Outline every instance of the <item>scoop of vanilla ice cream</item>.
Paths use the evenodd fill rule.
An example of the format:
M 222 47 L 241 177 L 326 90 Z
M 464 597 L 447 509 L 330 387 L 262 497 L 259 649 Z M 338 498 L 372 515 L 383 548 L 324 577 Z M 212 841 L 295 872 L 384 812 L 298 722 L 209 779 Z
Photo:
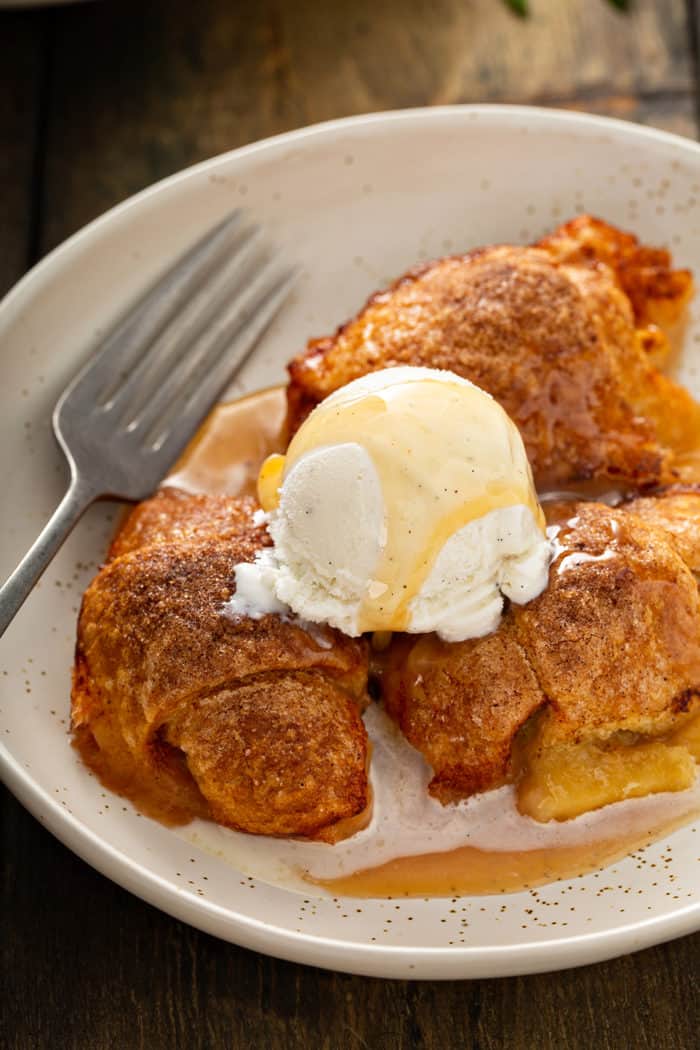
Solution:
M 450 642 L 483 635 L 497 628 L 505 597 L 517 603 L 527 603 L 545 588 L 551 554 L 525 451 L 517 428 L 496 401 L 469 382 L 447 371 L 399 366 L 367 375 L 336 391 L 313 411 L 290 443 L 286 457 L 270 457 L 261 470 L 259 490 L 274 545 L 237 573 L 237 589 L 228 611 L 256 615 L 279 611 L 281 603 L 306 621 L 328 623 L 353 636 L 368 631 L 436 632 Z

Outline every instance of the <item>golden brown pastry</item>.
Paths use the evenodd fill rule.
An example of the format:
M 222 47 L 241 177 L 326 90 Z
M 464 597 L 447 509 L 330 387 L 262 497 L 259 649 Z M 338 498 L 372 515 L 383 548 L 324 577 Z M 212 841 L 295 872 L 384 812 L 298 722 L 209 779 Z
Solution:
M 655 326 L 665 332 L 672 331 L 681 319 L 693 293 L 693 277 L 688 269 L 673 269 L 672 259 L 668 250 L 640 244 L 637 237 L 589 215 L 581 215 L 566 223 L 537 243 L 564 263 L 596 266 L 601 263 L 611 268 L 619 285 L 631 303 L 638 326 Z M 655 351 L 660 350 L 663 344 L 652 337 Z
M 626 513 L 634 513 L 649 523 L 664 530 L 672 540 L 678 552 L 693 573 L 700 574 L 700 484 L 684 485 L 679 484 L 660 488 L 646 496 L 630 496 L 617 504 L 620 510 Z M 548 525 L 561 524 L 576 514 L 576 500 L 545 500 L 543 507 Z
M 622 505 L 623 510 L 636 514 L 651 524 L 663 529 L 672 536 L 680 555 L 693 572 L 700 573 L 700 485 L 677 485 L 661 489 L 650 496 L 634 498 Z
M 203 814 L 238 830 L 271 835 L 333 836 L 336 825 L 359 814 L 368 804 L 366 733 L 360 715 L 365 699 L 367 656 L 364 644 L 325 627 L 309 628 L 270 614 L 258 620 L 227 616 L 223 607 L 234 591 L 234 565 L 253 559 L 265 535 L 249 521 L 251 505 L 234 499 L 212 499 L 208 517 L 208 498 L 169 493 L 158 495 L 134 511 L 113 551 L 115 555 L 86 590 L 80 615 L 73 697 L 73 725 L 84 752 L 118 789 L 136 799 L 144 810 L 179 821 Z M 207 519 L 223 533 L 206 531 Z
M 520 427 L 539 487 L 593 477 L 642 487 L 673 479 L 672 452 L 685 449 L 700 435 L 700 409 L 685 390 L 659 372 L 652 362 L 665 356 L 667 341 L 661 329 L 649 330 L 649 318 L 678 319 L 690 293 L 690 274 L 671 270 L 667 253 L 636 246 L 635 239 L 584 216 L 535 247 L 504 246 L 478 249 L 465 255 L 441 259 L 410 271 L 385 291 L 375 294 L 357 316 L 330 337 L 310 341 L 307 350 L 290 363 L 288 426 L 292 432 L 316 403 L 345 383 L 371 371 L 402 364 L 449 369 L 475 382 L 497 399 Z
M 550 740 L 603 738 L 620 731 L 657 734 L 666 730 L 676 711 L 687 706 L 689 693 L 700 687 L 700 603 L 695 580 L 664 532 L 627 512 L 593 503 L 579 503 L 573 516 L 563 525 L 557 539 L 562 549 L 551 567 L 549 586 L 537 600 L 514 610 L 517 633 L 548 702 L 547 733 Z
M 508 778 L 513 739 L 519 728 L 544 702 L 544 697 L 518 638 L 514 618 L 508 615 L 499 630 L 483 638 L 451 643 L 440 640 L 437 635 L 399 636 L 392 641 L 382 679 L 382 693 L 386 707 L 412 745 L 422 752 L 434 771 L 429 791 L 444 804 L 499 785 Z
M 385 680 L 385 704 L 408 738 L 426 757 L 436 773 L 429 790 L 445 802 L 519 778 L 520 803 L 525 812 L 540 819 L 568 817 L 619 798 L 687 787 L 694 777 L 694 761 L 686 748 L 658 743 L 660 738 L 675 731 L 700 705 L 700 604 L 696 582 L 667 534 L 633 514 L 596 503 L 578 503 L 559 533 L 560 552 L 551 567 L 549 588 L 526 607 L 512 606 L 496 634 L 450 646 L 430 636 L 399 644 L 390 652 Z
M 160 489 L 149 499 L 135 505 L 121 525 L 109 549 L 108 560 L 154 543 L 175 542 L 215 535 L 222 539 L 240 537 L 253 539 L 262 546 L 269 543 L 264 525 L 255 525 L 253 518 L 260 505 L 250 496 L 235 497 L 191 493 L 169 486 Z

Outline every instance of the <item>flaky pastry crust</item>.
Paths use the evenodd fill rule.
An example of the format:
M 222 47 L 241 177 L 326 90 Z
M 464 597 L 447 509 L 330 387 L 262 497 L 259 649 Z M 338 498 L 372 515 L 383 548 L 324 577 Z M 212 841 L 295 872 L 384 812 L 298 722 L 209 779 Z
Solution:
M 452 370 L 494 395 L 521 430 L 538 487 L 594 477 L 642 487 L 674 480 L 673 455 L 700 435 L 700 410 L 688 393 L 654 367 L 668 353 L 668 339 L 658 322 L 676 323 L 684 311 L 693 284 L 687 271 L 672 271 L 668 252 L 640 246 L 634 237 L 584 215 L 533 247 L 502 246 L 478 249 L 461 256 L 447 257 L 415 268 L 369 300 L 360 313 L 331 336 L 315 340 L 289 365 L 288 428 L 293 433 L 314 405 L 342 385 L 369 372 L 398 365 L 415 365 Z
M 356 815 L 368 805 L 367 740 L 360 713 L 366 699 L 367 654 L 365 644 L 326 627 L 313 627 L 270 614 L 258 620 L 227 614 L 225 606 L 235 590 L 234 565 L 251 560 L 267 538 L 263 527 L 252 524 L 251 502 L 169 492 L 158 494 L 135 510 L 112 548 L 112 558 L 86 590 L 80 614 L 72 706 L 74 730 L 104 767 L 106 763 L 123 791 L 160 816 L 169 809 L 173 820 L 204 814 L 239 830 L 272 835 L 322 836 L 340 822 Z

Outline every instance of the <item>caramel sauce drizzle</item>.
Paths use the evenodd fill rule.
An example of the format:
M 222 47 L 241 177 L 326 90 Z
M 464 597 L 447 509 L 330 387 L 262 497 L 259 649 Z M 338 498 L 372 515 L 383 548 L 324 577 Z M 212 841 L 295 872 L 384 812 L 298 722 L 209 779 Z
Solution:
M 477 388 L 462 382 L 424 378 L 387 387 L 374 394 L 363 393 L 354 399 L 333 398 L 317 406 L 291 441 L 286 457 L 274 455 L 262 466 L 258 489 L 264 510 L 275 507 L 279 486 L 305 454 L 327 445 L 358 444 L 367 452 L 379 476 L 385 509 L 386 537 L 379 560 L 365 594 L 358 620 L 359 631 L 405 630 L 410 622 L 410 606 L 422 587 L 447 540 L 462 527 L 496 509 L 522 504 L 528 506 L 543 528 L 544 520 L 536 498 L 530 468 L 514 424 L 498 404 Z

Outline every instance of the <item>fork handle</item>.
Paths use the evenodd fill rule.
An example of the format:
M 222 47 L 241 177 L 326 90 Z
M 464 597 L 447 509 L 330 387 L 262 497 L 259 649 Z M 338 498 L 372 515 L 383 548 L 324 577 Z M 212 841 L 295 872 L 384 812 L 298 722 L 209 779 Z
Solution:
M 78 476 L 73 476 L 68 490 L 35 542 L 0 590 L 0 636 L 2 636 L 31 591 L 83 513 L 99 494 L 95 491 Z

